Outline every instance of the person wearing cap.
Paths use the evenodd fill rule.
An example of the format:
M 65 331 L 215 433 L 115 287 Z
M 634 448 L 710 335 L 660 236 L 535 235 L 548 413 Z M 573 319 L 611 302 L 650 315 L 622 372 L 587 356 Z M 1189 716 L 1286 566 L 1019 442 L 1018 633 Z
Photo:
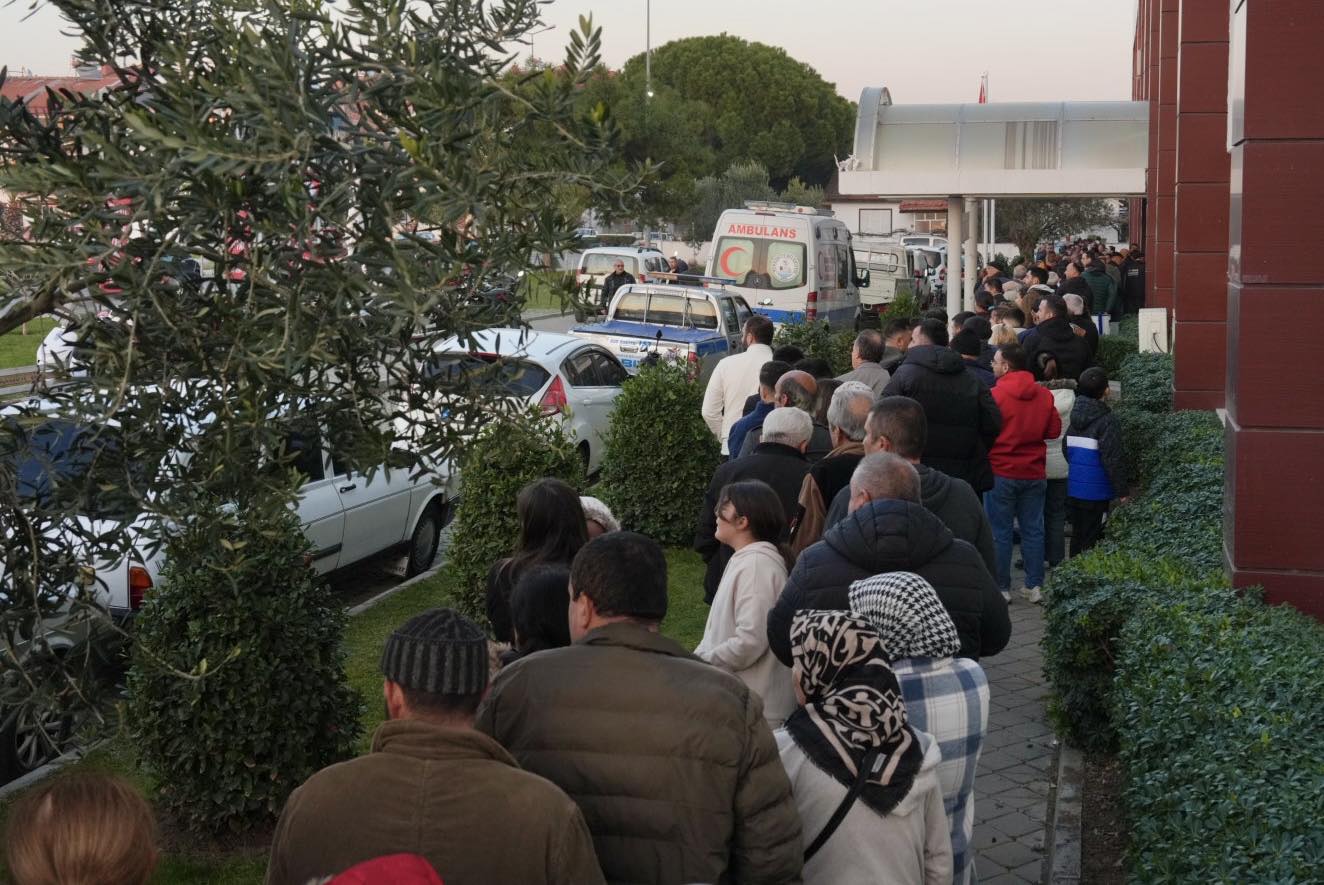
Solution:
M 500 671 L 478 715 L 477 726 L 505 746 L 526 769 L 548 778 L 566 790 L 584 811 L 606 879 L 622 883 L 786 883 L 798 881 L 803 861 L 800 821 L 760 698 L 739 677 L 700 660 L 658 630 L 668 608 L 667 564 L 660 545 L 641 535 L 623 531 L 600 536 L 581 549 L 572 564 L 568 603 L 571 645 L 521 659 Z M 493 877 L 490 882 L 523 882 L 518 877 Z
M 553 783 L 523 770 L 497 742 L 474 728 L 474 716 L 489 684 L 487 637 L 476 624 L 451 609 L 437 608 L 411 618 L 387 639 L 381 662 L 387 719 L 374 733 L 369 754 L 322 769 L 290 795 L 274 833 L 266 885 L 302 885 L 384 855 L 411 853 L 425 858 L 448 885 L 480 885 L 501 882 L 574 884 L 604 882 L 584 817 L 573 801 Z

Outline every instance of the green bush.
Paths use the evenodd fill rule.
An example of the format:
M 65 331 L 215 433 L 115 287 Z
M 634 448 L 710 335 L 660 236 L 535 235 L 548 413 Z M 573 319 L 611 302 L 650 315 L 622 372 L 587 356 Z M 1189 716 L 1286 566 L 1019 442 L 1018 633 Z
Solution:
M 465 450 L 460 462 L 462 486 L 447 566 L 456 581 L 456 605 L 468 614 L 485 623 L 486 577 L 493 563 L 513 553 L 520 529 L 515 498 L 524 485 L 544 477 L 558 477 L 576 488 L 583 488 L 585 459 L 564 435 L 558 423 L 531 411 L 499 418 L 488 424 Z
M 1045 673 L 1054 689 L 1048 710 L 1059 731 L 1073 745 L 1092 750 L 1113 748 L 1116 744 L 1117 730 L 1111 715 L 1115 656 L 1119 633 L 1137 605 L 1147 599 L 1173 600 L 1222 582 L 1221 574 L 1196 575 L 1180 559 L 1140 557 L 1107 541 L 1095 549 L 1070 559 L 1053 570 L 1045 589 L 1045 634 L 1042 643 Z
M 777 329 L 774 339 L 774 346 L 795 345 L 802 349 L 806 356 L 824 359 L 829 363 L 835 375 L 844 374 L 852 369 L 850 356 L 856 333 L 851 330 L 834 331 L 826 321 L 817 320 L 812 322 L 783 324 Z
M 1123 403 L 1128 407 L 1154 412 L 1166 412 L 1171 410 L 1173 393 L 1173 362 L 1171 354 L 1147 353 L 1137 353 L 1126 357 L 1121 362 L 1117 378 L 1121 383 Z
M 644 534 L 663 544 L 688 544 L 693 538 L 697 502 L 701 501 L 720 459 L 720 445 L 701 417 L 703 389 L 684 367 L 669 362 L 645 368 L 627 383 L 616 404 L 609 427 L 601 476 L 604 499 L 625 528 Z
M 1222 570 L 1223 441 L 1221 424 L 1211 413 L 1189 412 L 1158 414 L 1127 407 L 1118 411 L 1123 424 L 1125 450 L 1138 464 L 1139 472 L 1131 475 L 1147 488 L 1146 494 L 1112 511 L 1105 538 L 1096 549 L 1058 566 L 1047 582 L 1046 632 L 1043 644 L 1046 673 L 1055 691 L 1049 708 L 1058 726 L 1072 743 L 1092 749 L 1114 747 L 1118 728 L 1110 716 L 1113 669 L 1119 635 L 1135 607 L 1147 599 L 1180 599 L 1198 591 L 1226 586 Z
M 1115 720 L 1122 722 L 1120 754 L 1127 776 L 1122 800 L 1130 822 L 1131 880 L 1148 883 L 1225 882 L 1319 882 L 1324 865 L 1324 661 L 1324 632 L 1318 623 L 1288 607 L 1266 607 L 1253 600 L 1234 600 L 1225 595 L 1143 606 L 1128 620 L 1119 644 Z
M 1097 357 L 1098 364 L 1105 369 L 1110 380 L 1116 380 L 1120 375 L 1122 364 L 1127 357 L 1139 352 L 1136 337 L 1127 338 L 1120 334 L 1100 336 Z
M 919 316 L 921 312 L 918 301 L 912 292 L 907 291 L 895 297 L 893 301 L 884 306 L 882 317 L 889 320 L 895 317 L 912 318 Z M 849 357 L 849 350 L 846 355 Z
M 135 625 L 136 639 L 128 681 L 129 719 L 141 763 L 159 786 L 158 805 L 192 833 L 238 832 L 268 823 L 278 815 L 289 793 L 313 772 L 351 754 L 359 732 L 360 697 L 346 685 L 342 645 L 344 611 L 325 583 L 317 580 L 305 560 L 309 547 L 295 514 L 276 503 L 276 510 L 217 508 L 201 514 L 165 546 L 168 560 L 162 585 L 149 595 Z

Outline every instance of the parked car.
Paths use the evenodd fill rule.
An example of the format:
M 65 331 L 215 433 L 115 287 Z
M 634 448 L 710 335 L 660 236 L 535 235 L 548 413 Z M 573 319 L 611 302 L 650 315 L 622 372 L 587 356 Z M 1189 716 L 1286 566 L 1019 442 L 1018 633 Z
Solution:
M 896 240 L 863 236 L 857 236 L 852 239 L 856 267 L 869 273 L 869 284 L 860 289 L 860 326 L 879 326 L 881 316 L 897 297 L 907 294 L 914 295 L 916 288 L 915 254 Z
M 635 284 L 622 287 L 613 297 L 605 321 L 579 325 L 571 330 L 572 336 L 604 346 L 633 374 L 649 356 L 691 363 L 704 383 L 719 360 L 741 348 L 743 325 L 753 312 L 743 296 L 720 286 L 721 281 L 705 277 L 692 277 L 688 274 L 683 277 L 711 284 L 707 286 L 695 285 Z
M 579 453 L 587 474 L 599 470 L 605 447 L 605 437 L 617 397 L 630 374 L 608 349 L 570 335 L 513 328 L 495 328 L 475 333 L 475 347 L 470 347 L 455 336 L 436 346 L 436 360 L 429 369 L 451 383 L 467 383 L 474 392 L 528 401 L 548 415 L 560 415 L 564 433 Z
M 453 512 L 459 479 L 448 466 L 438 475 L 411 470 L 412 456 L 400 449 L 400 461 L 366 474 L 351 469 L 334 458 L 319 429 L 311 425 L 306 432 L 291 435 L 285 443 L 304 479 L 295 508 L 311 546 L 310 562 L 316 573 L 325 574 L 388 551 L 398 551 L 407 557 L 407 573 L 416 574 L 431 566 L 439 547 L 441 532 Z M 85 427 L 59 415 L 50 401 L 33 398 L 0 410 L 0 422 L 45 418 L 22 434 L 23 446 L 6 454 L 16 475 L 19 495 L 37 500 L 62 488 L 80 488 L 78 522 L 59 533 L 75 546 L 80 534 L 102 532 L 113 524 L 126 525 L 134 553 L 112 562 L 91 554 L 78 579 L 116 619 L 127 620 L 141 607 L 146 593 L 159 583 L 164 564 L 164 552 L 154 548 L 144 533 L 140 515 L 132 500 L 100 492 L 95 478 L 98 465 L 115 458 L 121 440 L 116 426 Z M 30 710 L 0 710 L 0 770 L 13 776 L 38 765 L 61 748 L 50 745 L 33 726 L 35 712 Z M 75 642 L 77 635 L 66 635 L 69 623 L 55 622 L 45 639 L 52 645 Z M 0 572 L 0 587 L 8 579 Z

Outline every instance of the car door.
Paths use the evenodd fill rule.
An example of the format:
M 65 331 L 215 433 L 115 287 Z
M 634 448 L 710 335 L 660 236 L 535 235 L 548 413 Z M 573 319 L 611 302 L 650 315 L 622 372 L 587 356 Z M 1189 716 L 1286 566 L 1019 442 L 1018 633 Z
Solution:
M 287 450 L 294 454 L 293 466 L 305 477 L 296 501 L 296 508 L 305 536 L 311 544 L 311 560 L 314 570 L 320 574 L 332 571 L 341 564 L 344 534 L 344 514 L 335 479 L 331 475 L 330 461 L 314 428 L 307 432 L 292 434 L 286 441 Z
M 344 536 L 340 565 L 345 566 L 362 560 L 404 541 L 407 532 L 413 483 L 408 469 L 377 469 L 370 475 L 350 468 L 332 456 L 332 475 L 344 512 Z
M 612 407 L 620 388 L 619 383 L 614 387 L 605 386 L 599 375 L 599 369 L 606 354 L 598 348 L 589 346 L 579 348 L 568 355 L 562 364 L 562 371 L 568 383 L 567 395 L 571 408 L 565 432 L 577 443 L 587 443 L 589 448 L 588 471 L 594 471 L 601 458 L 604 439 Z M 612 359 L 613 364 L 620 366 Z
M 734 299 L 730 296 L 724 295 L 717 298 L 719 308 L 722 321 L 725 327 L 724 334 L 728 341 L 729 348 L 728 352 L 734 354 L 743 351 L 743 343 L 742 324 L 738 316 Z

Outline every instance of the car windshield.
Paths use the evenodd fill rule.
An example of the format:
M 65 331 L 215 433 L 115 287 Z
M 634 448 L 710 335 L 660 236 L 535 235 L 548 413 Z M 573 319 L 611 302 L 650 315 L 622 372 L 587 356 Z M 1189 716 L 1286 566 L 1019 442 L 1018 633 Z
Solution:
M 13 469 L 17 498 L 44 507 L 67 504 L 77 512 L 90 516 L 116 518 L 130 515 L 134 510 L 132 495 L 126 488 L 139 471 L 132 465 L 126 465 L 120 435 L 111 428 L 88 428 L 63 419 L 48 420 L 33 427 L 25 427 L 13 418 L 6 420 L 5 430 L 0 436 L 0 459 Z
M 635 258 L 631 256 L 625 256 L 607 253 L 587 253 L 583 259 L 583 272 L 591 274 L 611 274 L 614 269 L 614 264 L 619 261 L 625 265 L 625 271 L 633 274 L 635 270 Z
M 718 318 L 714 305 L 705 298 L 687 298 L 681 295 L 671 295 L 653 294 L 648 309 L 647 322 L 654 324 L 681 326 L 700 329 L 718 329 Z
M 454 353 L 439 355 L 430 368 L 429 376 L 446 385 L 466 386 L 478 393 L 512 397 L 528 397 L 533 395 L 551 379 L 549 371 L 532 361 L 486 353 Z

